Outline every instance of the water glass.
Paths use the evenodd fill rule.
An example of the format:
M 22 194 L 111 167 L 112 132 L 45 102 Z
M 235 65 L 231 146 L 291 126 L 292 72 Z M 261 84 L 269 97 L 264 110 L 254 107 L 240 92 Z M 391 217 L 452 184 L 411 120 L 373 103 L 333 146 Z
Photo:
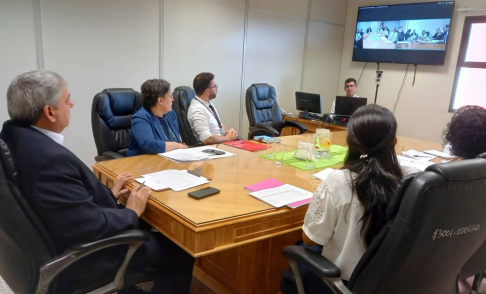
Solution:
M 276 141 L 276 139 L 274 138 L 268 138 L 265 140 L 268 147 L 269 147 L 267 153 L 267 158 L 273 160 L 275 155 L 274 148 L 272 146 Z
M 277 166 L 281 166 L 282 164 L 283 159 L 284 155 L 284 149 L 282 144 L 279 143 L 281 142 L 277 142 L 275 143 L 274 164 Z
M 316 134 L 314 135 L 314 139 L 315 153 L 317 158 L 327 158 L 331 157 L 330 152 L 330 147 L 331 143 L 330 136 L 330 131 L 331 130 L 327 129 L 318 128 L 317 130 L 316 128 Z

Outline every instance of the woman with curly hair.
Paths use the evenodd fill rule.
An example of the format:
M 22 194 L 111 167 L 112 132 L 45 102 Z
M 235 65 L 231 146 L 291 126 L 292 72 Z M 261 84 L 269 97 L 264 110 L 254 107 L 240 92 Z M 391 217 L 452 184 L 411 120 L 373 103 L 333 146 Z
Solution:
M 468 105 L 460 108 L 456 111 L 447 127 L 444 131 L 443 138 L 445 144 L 449 144 L 451 147 L 451 153 L 464 159 L 471 159 L 486 151 L 486 109 L 480 106 Z

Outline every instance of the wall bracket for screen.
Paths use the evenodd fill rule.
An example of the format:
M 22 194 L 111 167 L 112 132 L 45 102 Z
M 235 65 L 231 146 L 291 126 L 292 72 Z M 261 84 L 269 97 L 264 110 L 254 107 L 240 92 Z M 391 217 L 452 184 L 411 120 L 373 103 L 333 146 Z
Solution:
M 383 73 L 384 72 L 379 70 L 380 66 L 380 64 L 378 61 L 378 67 L 376 73 L 377 74 L 376 81 L 376 88 L 375 95 L 374 104 L 376 104 L 377 100 L 378 91 L 380 86 L 381 78 Z

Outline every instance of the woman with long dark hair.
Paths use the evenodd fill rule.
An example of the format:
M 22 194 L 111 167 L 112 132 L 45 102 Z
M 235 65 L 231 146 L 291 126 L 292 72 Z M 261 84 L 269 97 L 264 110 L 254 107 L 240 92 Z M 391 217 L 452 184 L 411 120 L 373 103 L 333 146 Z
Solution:
M 388 109 L 373 104 L 359 108 L 353 115 L 348 124 L 347 142 L 349 149 L 342 169 L 334 172 L 318 187 L 309 206 L 303 225 L 303 239 L 305 244 L 309 246 L 318 244 L 322 246 L 322 254 L 340 268 L 343 280 L 348 281 L 355 267 L 367 248 L 386 223 L 386 210 L 395 189 L 405 173 L 398 164 L 394 148 L 396 141 L 397 122 L 394 116 Z M 323 293 L 323 283 L 311 277 L 310 280 L 304 281 L 309 293 Z

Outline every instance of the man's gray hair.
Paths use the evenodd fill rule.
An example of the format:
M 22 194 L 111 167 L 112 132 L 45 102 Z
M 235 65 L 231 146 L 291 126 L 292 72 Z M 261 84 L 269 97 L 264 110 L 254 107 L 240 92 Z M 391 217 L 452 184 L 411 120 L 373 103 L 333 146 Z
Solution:
M 8 89 L 7 94 L 7 105 L 10 118 L 14 121 L 30 125 L 34 125 L 40 119 L 44 106 L 56 106 L 62 95 L 62 87 L 67 84 L 62 77 L 56 73 L 43 70 L 36 70 L 19 75 L 13 80 Z

